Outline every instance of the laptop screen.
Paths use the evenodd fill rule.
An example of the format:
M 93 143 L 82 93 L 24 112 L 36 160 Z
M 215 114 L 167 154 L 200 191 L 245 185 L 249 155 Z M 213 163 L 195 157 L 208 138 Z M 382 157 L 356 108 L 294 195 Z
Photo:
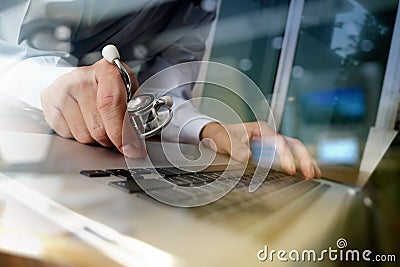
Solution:
M 370 128 L 376 125 L 377 114 L 385 80 L 392 80 L 385 71 L 390 67 L 389 54 L 391 49 L 398 5 L 398 1 L 355 1 L 351 0 L 329 1 L 312 0 L 300 1 L 246 1 L 222 1 L 219 18 L 211 54 L 211 60 L 223 63 L 238 69 L 250 77 L 258 86 L 268 101 L 277 93 L 287 95 L 276 106 L 272 105 L 273 113 L 275 108 L 284 107 L 282 114 L 274 117 L 278 130 L 285 135 L 297 138 L 304 142 L 311 153 L 323 165 L 340 165 L 359 169 Z M 231 105 L 244 121 L 254 120 L 248 104 L 243 103 L 236 95 L 212 85 L 206 85 L 203 92 L 204 96 L 215 98 Z M 294 44 L 292 62 L 284 60 L 289 56 L 290 44 Z M 206 104 L 201 109 L 207 113 L 217 108 Z M 288 79 L 287 88 L 275 85 L 284 79 Z M 289 70 L 279 76 L 279 68 Z M 252 94 L 244 89 L 237 94 Z M 295 21 L 294 16 L 299 16 L 299 21 Z M 387 107 L 393 106 L 388 103 Z

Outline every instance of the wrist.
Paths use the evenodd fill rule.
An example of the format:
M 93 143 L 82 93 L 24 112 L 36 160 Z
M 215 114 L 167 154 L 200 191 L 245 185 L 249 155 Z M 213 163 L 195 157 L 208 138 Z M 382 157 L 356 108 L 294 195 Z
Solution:
M 209 138 L 213 139 L 214 136 L 219 133 L 220 133 L 222 129 L 224 133 L 225 132 L 224 128 L 220 123 L 216 122 L 210 122 L 204 126 L 200 133 L 200 140 L 207 139 L 205 138 Z

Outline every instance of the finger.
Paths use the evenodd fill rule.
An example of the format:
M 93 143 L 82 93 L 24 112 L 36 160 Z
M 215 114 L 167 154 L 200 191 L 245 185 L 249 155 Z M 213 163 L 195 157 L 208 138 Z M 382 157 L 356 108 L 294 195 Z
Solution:
M 79 142 L 85 144 L 89 144 L 95 142 L 91 135 L 87 127 L 79 106 L 77 101 L 71 97 L 67 97 L 64 99 L 64 103 L 61 109 L 62 113 L 74 138 Z
M 261 130 L 258 123 L 256 122 L 246 122 L 248 123 L 227 124 L 224 125 L 224 126 L 230 134 L 237 138 L 240 142 L 244 144 L 249 145 L 250 141 L 254 139 L 259 139 Z
M 278 134 L 275 139 L 277 152 L 280 160 L 281 167 L 289 174 L 293 175 L 296 173 L 296 169 L 292 152 L 286 140 L 283 136 Z
M 45 117 L 45 119 L 48 124 L 56 133 L 62 137 L 67 138 L 73 138 L 73 136 L 65 119 L 63 115 L 59 109 L 53 106 L 45 109 L 46 108 L 43 109 Z
M 127 106 L 126 102 L 127 98 L 126 89 L 121 78 L 118 70 L 116 67 L 104 60 L 100 60 L 97 67 L 96 74 L 96 79 L 98 84 L 97 101 L 97 107 L 105 128 L 108 137 L 118 150 L 122 153 L 124 152 L 122 140 L 122 136 L 123 124 Z M 130 149 L 125 149 L 125 153 L 132 158 L 138 158 L 141 154 L 141 145 L 137 138 L 135 141 L 132 137 L 131 139 L 132 143 L 129 144 Z
M 300 167 L 301 171 L 305 177 L 310 178 L 317 177 L 318 179 L 321 175 L 321 172 L 316 163 L 305 147 L 302 143 L 302 142 L 297 139 L 286 137 L 286 139 L 288 143 L 296 158 L 299 159 L 300 163 Z
M 144 158 L 146 155 L 146 151 L 145 146 L 144 139 L 140 140 L 138 137 L 138 135 L 135 131 L 130 122 L 128 114 L 126 112 L 124 119 L 123 127 L 122 132 L 122 151 L 124 155 L 128 157 L 133 159 L 140 158 Z
M 44 89 L 41 95 L 41 100 L 44 116 L 47 123 L 56 133 L 65 138 L 74 138 L 63 115 L 59 107 L 56 105 L 57 101 L 57 97 L 55 97 L 57 90 L 56 92 L 57 87 L 53 84 Z
M 322 176 L 322 172 L 319 167 L 317 163 L 314 161 L 314 165 L 315 177 L 317 178 L 321 178 Z
M 247 135 L 243 136 L 245 138 L 249 141 L 250 140 L 256 139 L 260 139 L 262 134 L 262 130 L 260 126 L 259 122 L 249 122 L 251 123 L 246 123 L 244 124 L 246 129 Z
M 77 82 L 78 86 L 74 88 L 72 93 L 79 105 L 84 121 L 91 136 L 94 140 L 103 146 L 112 148 L 113 144 L 110 139 L 109 139 L 99 112 L 97 108 L 97 82 L 95 78 L 95 72 L 89 68 L 81 68 L 79 72 L 75 72 L 73 76 Z
M 246 129 L 247 135 L 243 135 L 241 140 L 243 140 L 243 142 L 248 142 L 252 140 L 269 140 L 274 137 L 275 137 L 276 133 L 268 124 L 267 122 L 263 121 L 255 121 L 257 122 L 244 123 Z

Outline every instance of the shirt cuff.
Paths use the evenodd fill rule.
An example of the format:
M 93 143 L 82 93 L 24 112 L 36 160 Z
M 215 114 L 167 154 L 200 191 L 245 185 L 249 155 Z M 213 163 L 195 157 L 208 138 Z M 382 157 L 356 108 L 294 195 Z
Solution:
M 2 93 L 20 100 L 37 108 L 42 109 L 40 97 L 42 90 L 48 86 L 59 77 L 64 74 L 72 71 L 76 67 L 57 67 L 59 60 L 55 59 L 42 57 L 43 58 L 33 58 L 27 59 L 17 64 L 12 68 L 3 76 L 0 76 L 0 83 L 2 87 L 0 91 Z
M 179 133 L 179 141 L 182 142 L 186 143 L 197 144 L 199 143 L 201 138 L 200 135 L 203 128 L 208 124 L 212 122 L 216 122 L 218 121 L 214 119 L 204 115 L 202 116 L 196 117 L 192 119 L 183 125 Z

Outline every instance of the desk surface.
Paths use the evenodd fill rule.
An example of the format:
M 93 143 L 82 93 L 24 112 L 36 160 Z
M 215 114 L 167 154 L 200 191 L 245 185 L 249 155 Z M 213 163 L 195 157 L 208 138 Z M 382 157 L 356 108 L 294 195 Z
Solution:
M 370 234 L 367 223 L 369 216 L 365 208 L 363 196 L 358 189 L 326 181 L 322 182 L 331 186 L 330 190 L 317 198 L 307 195 L 275 212 L 261 212 L 251 207 L 238 211 L 230 208 L 231 213 L 219 213 L 219 202 L 200 208 L 185 209 L 172 207 L 160 203 L 143 194 L 127 194 L 106 185 L 112 178 L 90 179 L 79 174 L 79 165 L 86 156 L 100 153 L 105 158 L 100 162 L 95 162 L 88 168 L 102 167 L 113 167 L 124 163 L 123 158 L 111 151 L 94 147 L 84 146 L 70 140 L 64 140 L 69 144 L 65 147 L 82 146 L 83 155 L 66 155 L 63 161 L 50 161 L 39 166 L 48 168 L 46 172 L 33 168 L 33 165 L 25 165 L 23 170 L 8 172 L 2 171 L 0 182 L 0 198 L 5 199 L 6 208 L 3 208 L 0 224 L 0 246 L 8 253 L 21 253 L 57 264 L 82 266 L 105 265 L 110 266 L 125 263 L 134 263 L 126 265 L 151 266 L 248 266 L 281 265 L 277 262 L 260 262 L 257 258 L 257 252 L 267 245 L 272 249 L 314 249 L 319 250 L 336 244 L 337 239 L 343 237 L 348 239 L 349 243 L 364 248 L 371 245 Z M 392 242 L 393 236 L 398 236 L 399 228 L 393 227 L 393 222 L 399 218 L 397 209 L 388 216 L 382 209 L 379 218 L 388 223 L 374 234 L 382 238 L 372 241 L 376 249 L 382 247 L 380 242 L 391 245 L 387 247 L 387 252 L 398 252 L 398 244 Z M 44 134 L 49 133 L 48 129 L 39 127 L 30 119 L 26 119 L 23 110 L 17 120 L 8 121 L 8 131 L 38 132 Z M 31 248 L 25 244 L 39 244 L 40 251 Z M 90 233 L 81 226 L 87 226 L 91 229 L 96 229 Z M 4 123 L 0 123 L 0 130 L 7 130 Z M 324 262 L 324 266 L 334 265 L 334 262 Z M 17 246 L 13 243 L 6 240 L 17 240 Z M 8 120 L 9 116 L 2 116 L 1 120 Z M 348 221 L 352 224 L 353 228 L 347 226 Z M 1 240 L 5 240 L 6 245 L 2 246 Z M 70 164 L 79 164 L 74 168 Z M 247 201 L 240 203 L 245 205 Z
M 99 251 L 92 247 L 75 235 L 60 225 L 57 224 L 49 218 L 22 203 L 10 194 L 0 189 L 0 266 L 9 266 L 11 267 L 20 266 L 121 266 Z

